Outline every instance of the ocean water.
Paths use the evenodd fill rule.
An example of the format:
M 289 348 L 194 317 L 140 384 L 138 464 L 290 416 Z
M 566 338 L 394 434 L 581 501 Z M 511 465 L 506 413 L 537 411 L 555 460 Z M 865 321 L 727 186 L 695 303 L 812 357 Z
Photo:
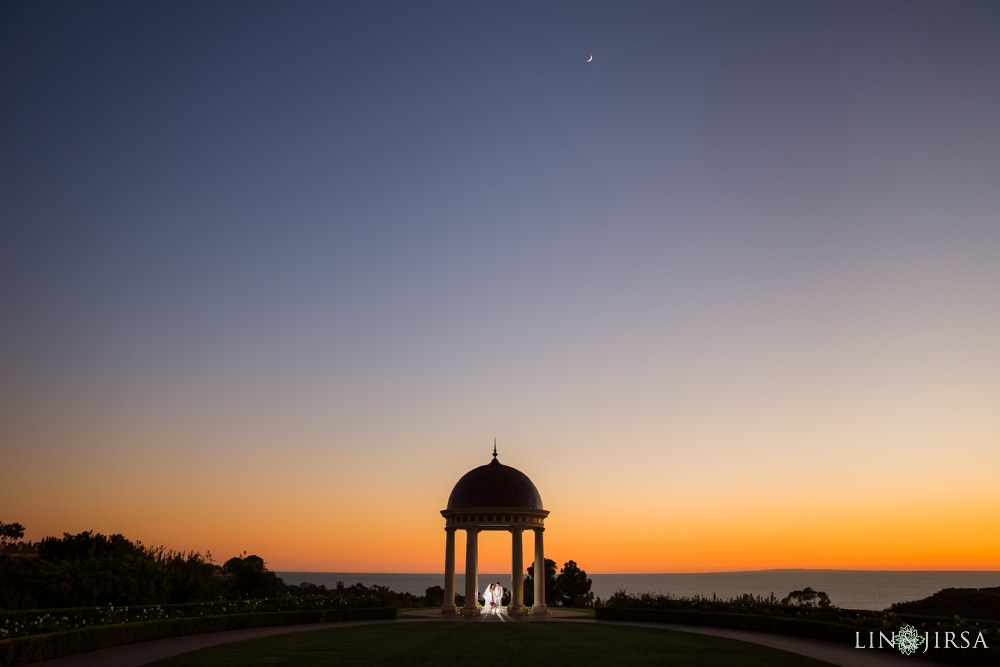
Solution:
M 980 588 L 1000 586 L 1000 571 L 871 571 L 849 570 L 766 570 L 762 571 L 708 573 L 616 574 L 588 574 L 593 582 L 592 590 L 597 597 L 606 598 L 621 589 L 634 593 L 669 593 L 680 598 L 700 595 L 727 598 L 747 593 L 755 595 L 784 597 L 792 591 L 807 587 L 826 592 L 835 606 L 852 609 L 881 610 L 894 603 L 924 598 L 944 588 Z M 443 586 L 443 574 L 374 573 L 276 572 L 288 584 L 308 582 L 334 588 L 339 580 L 348 586 L 356 583 L 387 586 L 391 590 L 421 595 L 431 586 Z M 480 589 L 492 581 L 499 581 L 504 588 L 510 588 L 510 574 L 483 573 L 479 575 Z M 464 573 L 456 573 L 456 593 L 464 594 Z

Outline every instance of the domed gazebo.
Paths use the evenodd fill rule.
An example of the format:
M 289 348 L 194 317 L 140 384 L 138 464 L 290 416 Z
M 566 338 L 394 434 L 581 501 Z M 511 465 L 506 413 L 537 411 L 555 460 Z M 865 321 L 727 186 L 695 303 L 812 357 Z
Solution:
M 449 498 L 447 509 L 440 511 L 446 521 L 445 598 L 441 613 L 456 613 L 455 596 L 455 532 L 460 529 L 465 530 L 467 535 L 465 593 L 465 601 L 461 611 L 462 616 L 481 613 L 478 603 L 478 533 L 483 530 L 506 530 L 512 534 L 512 599 L 508 609 L 508 614 L 521 615 L 528 613 L 524 605 L 523 589 L 524 577 L 522 534 L 523 530 L 533 530 L 535 535 L 534 582 L 534 603 L 531 613 L 546 613 L 544 585 L 544 555 L 543 542 L 544 520 L 550 512 L 543 509 L 540 495 L 531 480 L 521 472 L 498 461 L 496 447 L 494 443 L 493 459 L 489 464 L 478 467 L 465 474 L 454 487 Z

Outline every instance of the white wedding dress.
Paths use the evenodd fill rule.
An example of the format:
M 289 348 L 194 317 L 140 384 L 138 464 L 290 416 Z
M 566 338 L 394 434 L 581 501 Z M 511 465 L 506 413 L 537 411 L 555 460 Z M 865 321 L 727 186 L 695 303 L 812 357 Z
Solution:
M 484 601 L 484 613 L 490 613 L 495 606 L 490 604 L 493 599 L 493 595 L 491 587 L 490 585 L 484 591 L 483 595 Z

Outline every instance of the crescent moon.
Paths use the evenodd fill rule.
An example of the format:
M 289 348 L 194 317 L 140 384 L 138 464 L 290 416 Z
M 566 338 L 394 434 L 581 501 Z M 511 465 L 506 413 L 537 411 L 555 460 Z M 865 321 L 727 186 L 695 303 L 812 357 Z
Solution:
M 591 62 L 593 60 L 593 56 L 591 54 L 589 58 L 588 58 L 587 62 Z

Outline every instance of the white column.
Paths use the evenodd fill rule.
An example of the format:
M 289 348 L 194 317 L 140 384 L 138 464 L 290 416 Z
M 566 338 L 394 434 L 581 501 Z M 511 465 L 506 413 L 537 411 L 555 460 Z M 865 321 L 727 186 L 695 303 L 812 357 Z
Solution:
M 534 586 L 534 603 L 532 609 L 532 613 L 547 613 L 547 607 L 545 603 L 545 565 L 543 539 L 544 528 L 534 528 L 535 536 Z
M 446 551 L 445 568 L 444 599 L 441 613 L 454 614 L 457 610 L 455 603 L 455 536 L 456 528 L 446 528 Z
M 524 572 L 522 538 L 523 529 L 514 527 L 510 529 L 512 534 L 512 578 L 511 583 L 512 587 L 511 598 L 511 602 L 508 608 L 508 613 L 516 615 L 524 614 L 525 612 L 523 593 L 524 579 Z
M 461 611 L 462 615 L 480 614 L 480 608 L 477 601 L 478 593 L 478 536 L 479 528 L 466 528 L 467 536 L 466 563 L 465 594 L 465 600 Z

